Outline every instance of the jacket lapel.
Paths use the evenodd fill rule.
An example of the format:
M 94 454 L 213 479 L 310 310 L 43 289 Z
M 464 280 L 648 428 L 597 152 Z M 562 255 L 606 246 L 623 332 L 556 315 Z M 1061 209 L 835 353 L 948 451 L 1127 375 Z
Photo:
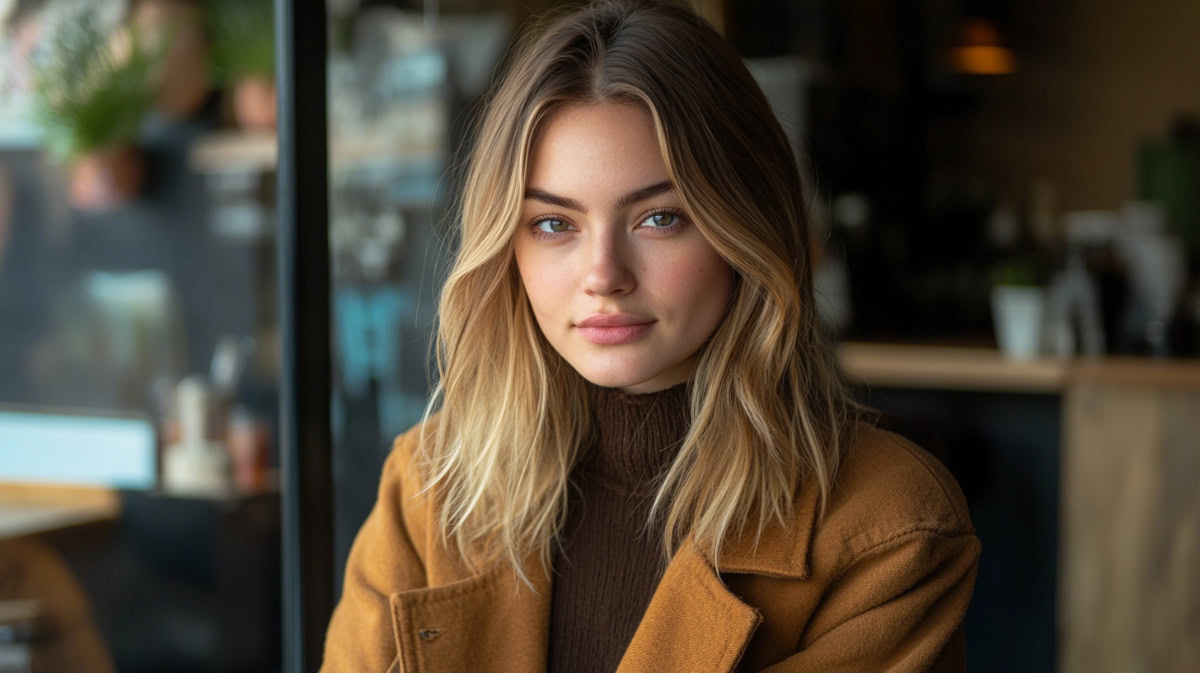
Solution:
M 734 669 L 751 637 L 761 621 L 758 611 L 734 596 L 720 579 L 709 562 L 689 539 L 681 546 L 664 573 L 638 628 L 617 669 L 617 673 L 647 673 L 651 671 L 686 671 L 698 673 L 726 673 Z
M 666 569 L 639 626 L 618 667 L 617 673 L 646 673 L 665 670 L 704 673 L 727 673 L 735 669 L 762 618 L 761 613 L 732 593 L 709 560 L 689 536 L 680 547 Z M 809 577 L 808 558 L 817 515 L 817 489 L 810 486 L 798 492 L 790 525 L 771 524 L 760 537 L 748 533 L 731 541 L 723 551 L 719 564 L 720 572 L 753 574 L 801 580 Z
M 485 572 L 437 586 L 391 594 L 390 601 L 398 658 L 398 673 L 540 673 L 545 670 L 550 618 L 551 580 L 535 554 L 524 563 L 532 586 L 524 584 L 504 564 L 497 564 Z M 735 669 L 763 616 L 730 591 L 710 561 L 689 536 L 674 554 L 618 667 L 617 673 L 649 673 L 653 671 L 686 671 L 700 673 L 729 673 Z M 730 542 L 720 560 L 720 571 L 800 579 L 808 577 L 808 554 L 816 520 L 816 491 L 812 488 L 801 490 L 790 526 L 772 525 L 758 540 L 749 535 Z

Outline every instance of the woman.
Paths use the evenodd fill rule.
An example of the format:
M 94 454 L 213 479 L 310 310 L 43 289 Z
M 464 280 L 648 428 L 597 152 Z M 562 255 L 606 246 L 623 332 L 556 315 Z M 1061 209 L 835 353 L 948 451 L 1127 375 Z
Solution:
M 729 44 L 690 11 L 666 6 L 604 2 L 547 22 L 522 39 L 481 120 L 461 202 L 461 246 L 440 302 L 438 412 L 397 440 L 383 472 L 377 503 L 351 548 L 342 597 L 329 627 L 324 665 L 326 672 L 409 671 L 953 671 L 965 668 L 960 625 L 974 584 L 980 548 L 961 493 L 951 476 L 919 447 L 870 426 L 843 388 L 816 319 L 804 202 L 795 158 L 763 95 Z

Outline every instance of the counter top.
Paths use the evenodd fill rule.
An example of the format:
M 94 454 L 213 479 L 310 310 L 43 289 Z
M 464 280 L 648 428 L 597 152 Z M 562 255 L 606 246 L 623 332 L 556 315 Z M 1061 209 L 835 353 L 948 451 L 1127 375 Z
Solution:
M 1200 359 L 1157 359 L 1119 356 L 1115 357 L 1062 359 L 1046 358 L 1018 361 L 1007 359 L 997 349 L 981 348 L 847 342 L 839 345 L 839 355 L 843 368 L 850 379 L 873 386 L 934 389 L 1056 394 L 1073 382 L 1092 381 L 1130 385 L 1200 388 Z
M 21 537 L 46 533 L 85 524 L 115 520 L 120 513 L 119 495 L 110 489 L 46 485 L 0 483 L 0 539 Z

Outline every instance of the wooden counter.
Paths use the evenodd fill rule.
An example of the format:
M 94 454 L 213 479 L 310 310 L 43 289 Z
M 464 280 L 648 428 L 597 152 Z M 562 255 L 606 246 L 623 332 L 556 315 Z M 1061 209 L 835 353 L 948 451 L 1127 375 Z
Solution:
M 1066 360 L 1049 358 L 1016 361 L 1007 359 L 996 349 L 864 343 L 849 342 L 839 346 L 840 361 L 850 379 L 874 386 L 926 389 L 967 390 L 1026 393 L 1060 393 L 1073 383 L 1088 381 L 1177 388 L 1200 387 L 1200 360 L 1162 360 L 1132 357 L 1078 358 Z
M 91 523 L 116 520 L 120 510 L 118 493 L 108 489 L 62 486 L 6 483 L 0 482 L 0 540 L 42 534 Z
M 851 379 L 872 386 L 929 389 L 1001 391 L 1007 392 L 1052 393 L 1061 390 L 1066 377 L 1067 366 L 1060 361 L 1040 360 L 1017 362 L 1007 360 L 995 349 L 859 343 L 844 343 L 838 348 L 843 369 Z

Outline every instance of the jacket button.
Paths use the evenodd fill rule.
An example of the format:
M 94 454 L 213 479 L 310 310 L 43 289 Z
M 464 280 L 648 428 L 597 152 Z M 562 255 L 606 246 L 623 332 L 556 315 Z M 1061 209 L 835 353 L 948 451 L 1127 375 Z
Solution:
M 420 629 L 418 632 L 420 639 L 424 641 L 430 641 L 438 637 L 441 633 L 441 629 Z

